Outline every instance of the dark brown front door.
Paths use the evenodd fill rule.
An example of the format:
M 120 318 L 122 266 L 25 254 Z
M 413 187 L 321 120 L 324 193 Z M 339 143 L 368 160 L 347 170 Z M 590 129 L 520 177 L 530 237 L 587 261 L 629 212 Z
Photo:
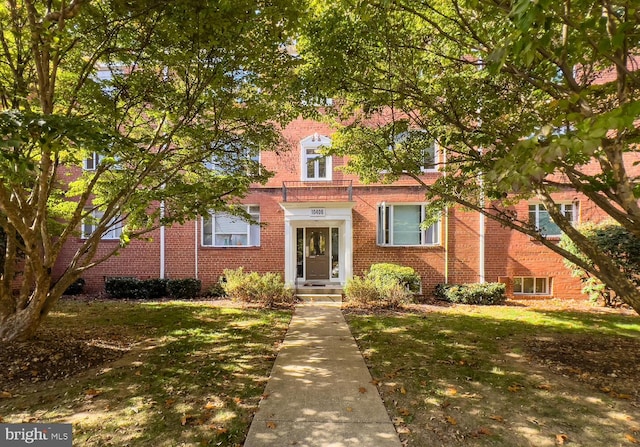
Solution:
M 306 260 L 306 280 L 329 280 L 329 261 L 330 257 L 329 228 L 306 228 L 305 248 Z

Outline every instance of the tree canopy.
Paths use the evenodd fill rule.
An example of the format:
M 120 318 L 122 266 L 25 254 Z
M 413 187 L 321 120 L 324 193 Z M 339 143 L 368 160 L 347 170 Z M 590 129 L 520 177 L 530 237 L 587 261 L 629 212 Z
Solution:
M 640 238 L 638 159 L 640 104 L 637 96 L 640 85 L 640 10 L 635 2 L 624 0 L 535 1 L 523 0 L 358 0 L 316 1 L 299 48 L 304 64 L 300 72 L 312 96 L 336 98 L 333 114 L 343 126 L 331 147 L 334 153 L 350 155 L 348 169 L 368 181 L 391 181 L 406 174 L 423 183 L 428 198 L 437 207 L 455 203 L 479 211 L 506 226 L 527 234 L 607 283 L 628 304 L 640 313 L 640 295 L 635 285 L 586 238 L 577 231 L 554 199 L 554 192 L 574 190 L 633 234 Z M 544 206 L 555 223 L 594 263 L 586 265 L 546 236 L 525 216 L 518 216 L 511 207 L 517 200 L 535 198 Z M 409 129 L 420 129 L 448 155 L 440 168 L 445 174 L 433 185 L 424 183 L 418 162 L 425 145 L 396 145 L 396 136 Z
M 231 209 L 252 183 L 264 181 L 270 174 L 259 168 L 255 156 L 259 150 L 274 150 L 280 143 L 276 126 L 292 117 L 289 83 L 296 60 L 285 51 L 297 28 L 301 2 L 242 0 L 235 1 L 101 0 L 7 0 L 0 5 L 0 226 L 3 236 L 0 281 L 0 339 L 28 339 L 65 289 L 85 271 L 112 255 L 124 245 L 157 227 L 183 221 L 211 209 Z M 52 278 L 51 271 L 66 241 L 80 234 L 83 222 L 89 222 L 94 231 L 86 236 L 61 278 Z M 99 238 L 113 227 L 123 225 L 120 247 L 97 257 Z

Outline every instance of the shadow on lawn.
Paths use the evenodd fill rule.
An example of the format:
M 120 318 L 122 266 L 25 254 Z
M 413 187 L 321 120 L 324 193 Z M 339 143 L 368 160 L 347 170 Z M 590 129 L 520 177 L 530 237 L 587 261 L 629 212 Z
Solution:
M 625 435 L 635 439 L 640 431 L 638 381 L 640 377 L 640 358 L 634 354 L 640 351 L 640 319 L 634 316 L 586 314 L 511 308 L 469 309 L 462 308 L 456 311 L 430 312 L 425 314 L 385 315 L 351 315 L 348 319 L 394 422 L 410 447 L 435 446 L 553 446 L 570 442 L 575 446 L 621 445 L 627 442 Z M 632 341 L 637 349 L 632 353 L 610 349 L 623 341 Z M 629 366 L 611 378 L 608 368 L 616 364 Z M 542 339 L 547 345 L 534 344 Z
M 74 442 L 84 446 L 112 445 L 116 446 L 233 445 L 242 443 L 275 357 L 277 345 L 283 336 L 290 317 L 289 313 L 259 310 L 229 309 L 186 303 L 98 303 L 83 323 L 92 328 L 94 339 L 104 329 L 108 337 L 117 331 L 142 343 L 115 363 L 105 365 L 97 372 L 90 372 L 66 381 L 56 382 L 29 395 L 19 396 L 0 408 L 5 419 L 12 422 L 31 421 L 73 422 L 74 426 Z M 53 315 L 49 323 L 63 332 L 74 327 L 74 309 L 63 309 L 60 316 Z M 79 318 L 87 313 L 81 309 L 75 309 Z

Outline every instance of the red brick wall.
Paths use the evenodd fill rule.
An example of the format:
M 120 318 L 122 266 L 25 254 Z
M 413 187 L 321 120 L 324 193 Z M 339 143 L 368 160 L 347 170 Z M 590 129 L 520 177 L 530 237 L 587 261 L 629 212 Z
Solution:
M 159 229 L 149 234 L 151 241 L 134 240 L 117 255 L 113 256 L 97 266 L 85 272 L 82 276 L 86 280 L 85 291 L 91 293 L 99 293 L 104 291 L 104 278 L 115 276 L 129 276 L 141 278 L 159 278 L 160 268 Z M 53 272 L 54 276 L 60 276 L 83 242 L 78 236 L 70 239 L 63 249 Z M 95 259 L 102 257 L 120 242 L 108 240 L 102 241 Z
M 300 181 L 300 140 L 314 133 L 330 136 L 332 132 L 328 125 L 298 118 L 283 131 L 287 145 L 278 153 L 261 153 L 261 162 L 269 169 L 278 173 L 266 186 L 257 185 L 242 203 L 260 205 L 260 219 L 266 225 L 261 228 L 261 247 L 231 247 L 217 248 L 201 246 L 201 220 L 197 222 L 198 234 L 196 239 L 196 223 L 192 221 L 166 229 L 165 275 L 172 279 L 199 276 L 205 289 L 218 279 L 224 269 L 244 266 L 247 271 L 284 273 L 284 213 L 279 204 L 282 200 L 282 181 Z M 336 169 L 345 161 L 336 157 L 333 161 L 333 180 L 350 179 L 354 181 L 353 196 L 353 272 L 359 276 L 374 263 L 392 262 L 413 267 L 422 276 L 424 293 L 429 294 L 435 285 L 445 281 L 445 266 L 448 259 L 448 283 L 478 282 L 480 273 L 479 214 L 454 207 L 448 211 L 448 231 L 442 225 L 441 238 L 442 245 L 433 247 L 384 247 L 377 244 L 377 207 L 379 203 L 420 202 L 424 200 L 424 191 L 409 178 L 392 185 L 363 185 Z M 501 279 L 509 283 L 514 276 L 553 277 L 553 296 L 560 298 L 581 298 L 579 280 L 571 278 L 560 257 L 527 236 L 504 228 L 490 219 L 486 219 L 485 281 L 497 281 Z M 104 277 L 115 276 L 159 277 L 160 272 L 160 254 L 159 231 L 154 231 L 150 242 L 134 241 L 118 255 L 84 274 L 88 292 L 102 292 Z M 59 275 L 81 243 L 80 239 L 72 239 L 65 247 L 55 271 Z M 580 212 L 582 221 L 601 218 L 601 214 L 596 207 L 581 200 Z M 528 213 L 527 203 L 523 202 L 515 207 L 520 218 L 527 219 Z M 574 192 L 558 193 L 559 199 L 572 201 L 579 198 Z M 99 255 L 109 249 L 117 241 L 105 241 Z M 426 174 L 427 181 L 435 179 L 438 174 Z

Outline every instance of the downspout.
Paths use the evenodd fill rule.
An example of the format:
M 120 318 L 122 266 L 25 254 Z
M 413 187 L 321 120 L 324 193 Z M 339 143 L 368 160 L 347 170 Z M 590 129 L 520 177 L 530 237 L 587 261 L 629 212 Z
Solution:
M 479 218 L 479 283 L 485 283 L 485 244 L 486 236 L 485 216 L 481 211 Z M 479 175 L 480 197 L 480 209 L 484 211 L 485 203 L 484 184 L 482 171 Z M 482 155 L 482 147 L 478 150 Z
M 165 225 L 161 223 L 160 230 L 160 269 L 159 276 L 161 279 L 165 279 Z M 163 199 L 160 204 L 160 216 L 161 222 L 164 217 L 165 211 L 165 203 Z
M 198 230 L 198 221 L 199 217 L 197 215 L 196 218 L 194 222 L 195 224 L 195 229 L 194 234 L 195 232 L 194 241 L 194 259 L 195 263 L 194 270 L 194 275 L 195 279 L 198 279 L 198 260 L 199 248 L 198 243 L 199 239 Z
M 486 231 L 485 220 L 485 216 L 483 212 L 481 212 L 479 218 L 479 283 L 485 283 L 485 237 Z M 485 205 L 484 180 L 484 172 L 479 172 L 480 202 L 479 204 L 482 211 L 484 211 Z M 482 126 L 481 108 L 478 108 L 478 115 L 479 113 L 478 122 L 479 126 Z M 484 61 L 480 58 L 479 70 L 484 68 Z M 481 157 L 483 154 L 483 149 L 481 145 L 478 150 Z
M 444 258 L 444 283 L 447 284 L 449 283 L 449 208 L 450 207 L 446 206 L 444 212 L 445 212 L 444 221 Z M 447 152 L 446 148 L 444 148 L 442 152 L 443 156 L 443 164 L 445 169 L 443 171 L 443 177 L 447 178 L 446 177 Z

